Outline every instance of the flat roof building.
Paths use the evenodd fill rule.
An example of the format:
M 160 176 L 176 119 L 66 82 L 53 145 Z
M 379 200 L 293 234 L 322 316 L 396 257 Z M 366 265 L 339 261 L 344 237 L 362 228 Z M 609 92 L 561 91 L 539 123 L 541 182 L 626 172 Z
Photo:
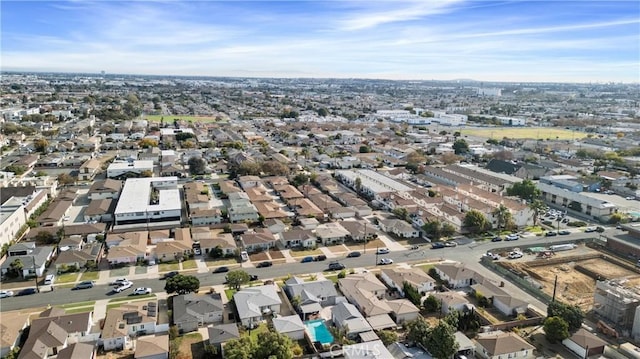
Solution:
M 177 184 L 178 180 L 177 177 L 158 177 L 156 178 L 133 178 L 126 181 L 114 213 L 115 226 L 130 225 L 146 225 L 155 224 L 159 222 L 174 222 L 179 226 L 181 219 L 181 205 L 180 194 Z

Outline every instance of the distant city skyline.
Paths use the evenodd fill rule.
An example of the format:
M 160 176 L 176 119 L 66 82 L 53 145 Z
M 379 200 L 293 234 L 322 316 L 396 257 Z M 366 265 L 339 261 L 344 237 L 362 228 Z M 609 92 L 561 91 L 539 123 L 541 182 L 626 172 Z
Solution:
M 407 80 L 440 80 L 471 79 L 480 81 L 573 82 L 640 82 L 640 1 L 488 1 L 430 0 L 408 2 L 388 1 L 159 1 L 136 1 L 5 1 L 1 3 L 1 67 L 7 71 L 40 71 L 200 76 L 356 78 Z

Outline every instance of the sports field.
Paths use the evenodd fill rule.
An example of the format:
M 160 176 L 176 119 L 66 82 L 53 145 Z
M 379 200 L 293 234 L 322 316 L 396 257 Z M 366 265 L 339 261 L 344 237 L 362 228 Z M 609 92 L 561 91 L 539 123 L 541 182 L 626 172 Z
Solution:
M 494 128 L 472 129 L 463 129 L 460 131 L 463 136 L 466 135 L 487 138 L 487 139 L 491 138 L 500 140 L 504 138 L 515 139 L 547 139 L 556 140 L 554 139 L 565 140 L 578 139 L 586 137 L 586 133 L 557 128 L 545 127 L 516 128 L 508 127 L 496 127 Z
M 180 115 L 144 115 L 142 118 L 150 122 L 159 122 L 163 117 L 165 122 L 171 122 L 175 119 L 194 122 L 225 122 L 224 120 L 216 121 L 215 117 L 198 116 Z

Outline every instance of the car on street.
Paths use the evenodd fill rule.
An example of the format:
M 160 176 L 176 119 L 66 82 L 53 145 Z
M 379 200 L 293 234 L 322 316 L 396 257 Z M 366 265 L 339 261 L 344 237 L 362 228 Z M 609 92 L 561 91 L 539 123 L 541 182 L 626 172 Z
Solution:
M 164 274 L 163 279 L 168 279 L 174 277 L 180 273 L 177 271 L 172 271 Z
M 326 255 L 317 255 L 314 259 L 314 261 L 323 261 L 327 259 Z
M 503 238 L 499 236 L 494 236 L 496 237 L 493 237 L 491 241 L 494 242 L 499 242 L 503 240 Z
M 147 287 L 139 287 L 134 290 L 131 295 L 141 295 L 150 294 L 152 293 L 152 289 Z
M 545 236 L 549 237 L 556 236 L 557 234 L 557 232 L 553 231 L 549 231 L 545 233 Z
M 123 291 L 132 287 L 133 285 L 133 283 L 129 281 L 121 283 L 119 286 L 115 286 L 113 290 L 117 293 L 123 292 Z
M 222 266 L 217 268 L 212 272 L 215 273 L 224 273 L 229 272 L 229 268 L 225 266 Z
M 596 232 L 601 233 L 603 233 L 605 230 L 605 228 L 601 226 L 597 226 L 596 228 Z
M 509 253 L 508 258 L 511 259 L 516 259 L 521 258 L 523 257 L 523 253 L 515 251 L 513 251 Z
M 306 263 L 315 261 L 313 260 L 315 259 L 311 256 L 306 256 L 308 257 L 304 257 L 301 261 L 301 263 Z
M 359 257 L 361 256 L 361 252 L 357 251 L 352 251 L 354 252 L 349 252 L 347 256 L 349 258 Z
M 250 281 L 254 281 L 258 280 L 258 275 L 253 275 L 253 274 L 249 276 L 250 280 Z
M 393 264 L 393 260 L 389 258 L 381 258 L 378 264 L 381 265 L 386 265 Z
M 439 249 L 444 248 L 446 247 L 444 243 L 442 242 L 433 242 L 431 245 L 432 249 Z
M 117 278 L 119 279 L 115 279 L 111 284 L 111 285 L 115 285 L 118 286 L 122 284 L 123 283 L 129 282 L 129 280 L 125 278 Z
M 382 248 L 378 248 L 376 254 L 388 254 L 390 252 L 388 248 L 384 247 Z
M 490 252 L 488 252 L 483 256 L 491 258 L 493 260 L 499 260 L 500 258 L 501 257 L 497 254 Z
M 452 241 L 447 241 L 445 242 L 444 243 L 445 247 L 456 247 L 457 245 L 457 243 Z
M 519 235 L 517 234 L 510 234 L 505 237 L 506 242 L 507 241 L 512 241 L 517 240 L 519 239 Z
M 9 290 L 5 291 L 6 290 L 2 290 L 1 292 L 0 290 L 0 298 L 5 298 L 14 296 L 14 292 Z
M 338 262 L 330 262 L 328 266 L 328 270 L 340 270 L 345 269 L 345 266 L 342 264 Z
M 76 290 L 83 289 L 89 289 L 94 287 L 95 283 L 94 281 L 83 281 L 79 283 L 74 287 L 72 289 Z
M 22 290 L 21 290 L 16 293 L 15 296 L 21 296 L 32 295 L 38 293 L 38 290 L 35 288 L 27 288 Z
M 572 233 L 568 230 L 561 230 L 557 232 L 559 233 L 557 234 L 562 235 L 569 235 Z
M 261 262 L 255 267 L 260 268 L 270 267 L 274 264 L 270 261 L 264 261 L 262 262 Z
M 588 227 L 586 228 L 585 228 L 584 232 L 587 233 L 595 232 L 596 231 L 596 227 Z

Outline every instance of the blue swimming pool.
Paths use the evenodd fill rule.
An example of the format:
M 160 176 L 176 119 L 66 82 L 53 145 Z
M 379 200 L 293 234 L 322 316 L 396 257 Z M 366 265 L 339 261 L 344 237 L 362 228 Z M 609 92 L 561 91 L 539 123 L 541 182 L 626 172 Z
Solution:
M 326 325 L 324 319 L 318 319 L 305 322 L 305 326 L 307 329 L 311 340 L 315 342 L 319 342 L 323 345 L 328 345 L 333 343 L 334 339 L 332 335 Z

